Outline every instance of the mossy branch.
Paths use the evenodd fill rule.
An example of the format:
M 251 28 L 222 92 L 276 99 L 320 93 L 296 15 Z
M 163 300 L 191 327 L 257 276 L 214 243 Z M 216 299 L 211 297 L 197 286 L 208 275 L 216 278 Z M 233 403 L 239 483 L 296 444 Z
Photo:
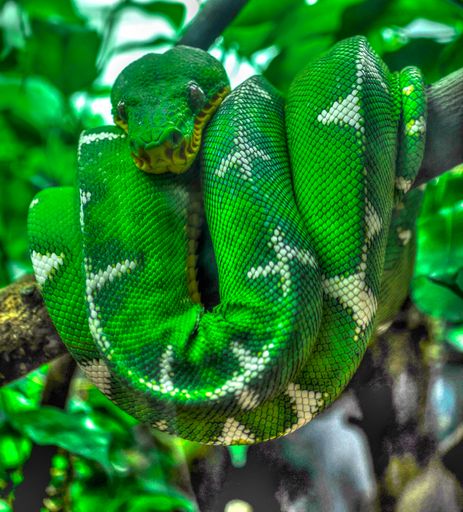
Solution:
M 43 364 L 48 362 L 65 353 L 66 349 L 59 337 L 53 325 L 43 302 L 41 294 L 33 276 L 27 276 L 0 290 L 0 386 L 21 377 Z

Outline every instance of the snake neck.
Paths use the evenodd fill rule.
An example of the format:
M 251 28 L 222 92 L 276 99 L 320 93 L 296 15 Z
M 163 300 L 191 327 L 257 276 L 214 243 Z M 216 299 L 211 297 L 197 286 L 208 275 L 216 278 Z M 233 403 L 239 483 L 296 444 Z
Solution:
M 188 289 L 190 297 L 194 303 L 202 304 L 207 310 L 218 302 L 218 292 L 216 264 L 209 232 L 205 219 L 201 180 L 199 171 L 192 182 L 190 192 L 190 201 L 187 216 L 186 234 L 188 241 L 187 271 Z M 200 150 L 203 132 L 224 99 L 230 92 L 230 87 L 226 86 L 216 93 L 195 118 L 193 134 L 188 145 L 187 153 L 196 158 Z M 191 170 L 200 166 L 197 160 L 190 165 Z M 208 293 L 202 296 L 200 290 L 208 290 Z
M 198 114 L 195 119 L 194 123 L 193 134 L 188 143 L 187 144 L 186 153 L 193 158 L 195 158 L 200 149 L 202 139 L 202 135 L 206 126 L 213 116 L 226 96 L 230 93 L 230 86 L 225 86 L 212 96 L 212 97 Z

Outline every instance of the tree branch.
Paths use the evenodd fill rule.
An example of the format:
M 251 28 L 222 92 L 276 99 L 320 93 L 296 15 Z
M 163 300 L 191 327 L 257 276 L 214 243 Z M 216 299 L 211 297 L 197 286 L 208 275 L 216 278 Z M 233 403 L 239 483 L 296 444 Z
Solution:
M 244 6 L 248 0 L 209 0 L 186 28 L 183 34 L 177 43 L 179 45 L 185 45 L 202 49 L 207 50 L 222 33 L 225 29 L 233 20 Z
M 420 185 L 442 174 L 448 170 L 463 162 L 463 68 L 443 78 L 428 88 L 428 112 L 427 135 L 424 159 L 414 186 Z
M 66 348 L 62 343 L 51 321 L 36 283 L 33 276 L 27 276 L 0 290 L 0 386 L 25 375 L 41 365 L 50 361 L 66 352 Z

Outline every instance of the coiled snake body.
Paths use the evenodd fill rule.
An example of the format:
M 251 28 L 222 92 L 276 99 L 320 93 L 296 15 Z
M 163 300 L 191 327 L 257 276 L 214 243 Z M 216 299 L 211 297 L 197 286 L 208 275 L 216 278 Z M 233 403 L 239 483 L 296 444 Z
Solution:
M 221 65 L 205 52 L 180 46 L 162 55 L 148 55 L 127 67 L 118 78 L 112 92 L 113 111 L 118 127 L 104 127 L 82 133 L 79 145 L 77 187 L 44 190 L 32 201 L 29 219 L 32 261 L 50 314 L 64 342 L 91 380 L 124 410 L 155 427 L 194 441 L 219 444 L 250 444 L 284 435 L 307 423 L 339 395 L 355 371 L 374 332 L 391 319 L 406 294 L 413 261 L 415 220 L 421 192 L 411 188 L 423 154 L 426 111 L 424 87 L 419 70 L 412 68 L 391 74 L 362 36 L 340 42 L 322 58 L 312 63 L 294 80 L 286 101 L 263 77 L 251 77 L 229 94 L 228 81 Z M 212 249 L 218 270 L 207 279 L 218 282 L 219 303 L 207 309 L 202 304 L 198 268 Z M 203 203 L 206 223 L 201 228 Z M 207 224 L 210 240 L 204 234 Z

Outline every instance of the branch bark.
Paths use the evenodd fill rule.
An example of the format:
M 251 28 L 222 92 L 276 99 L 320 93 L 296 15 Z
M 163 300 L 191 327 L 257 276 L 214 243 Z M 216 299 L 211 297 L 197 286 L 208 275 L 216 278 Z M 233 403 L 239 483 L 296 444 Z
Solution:
M 33 276 L 27 276 L 0 290 L 0 386 L 25 375 L 31 371 L 65 353 L 66 349 L 59 337 L 52 323 L 44 304 L 40 292 Z
M 222 33 L 225 29 L 233 20 L 244 6 L 248 0 L 209 0 L 186 28 L 183 34 L 177 43 L 179 45 L 185 45 L 202 49 L 207 50 Z
M 442 174 L 448 170 L 463 162 L 463 68 L 443 78 L 428 88 L 428 110 L 427 137 L 424 158 L 415 185 L 418 186 Z

